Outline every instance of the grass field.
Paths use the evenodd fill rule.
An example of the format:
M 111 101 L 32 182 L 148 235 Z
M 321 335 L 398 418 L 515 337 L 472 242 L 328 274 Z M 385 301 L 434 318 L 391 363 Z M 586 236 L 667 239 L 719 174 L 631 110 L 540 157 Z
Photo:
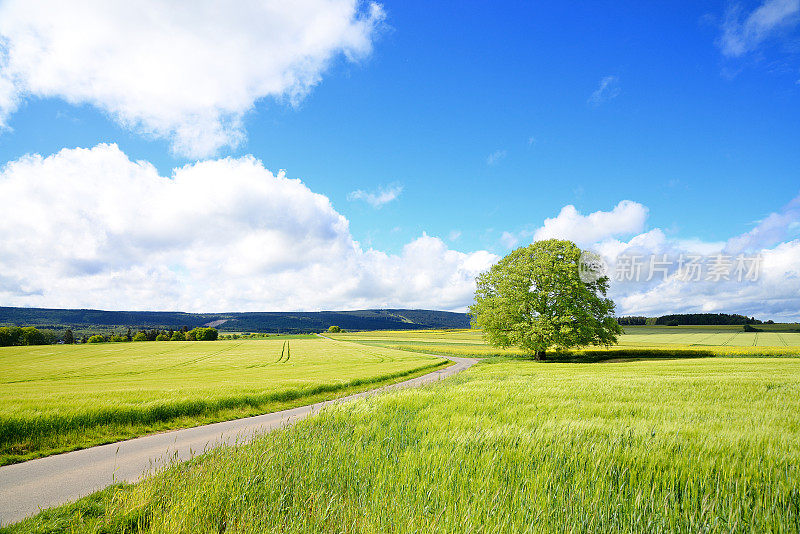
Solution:
M 273 411 L 374 387 L 380 383 L 394 381 L 444 363 L 440 358 L 379 347 L 370 347 L 305 336 L 254 340 L 203 342 L 153 342 L 58 346 L 0 347 L 0 465 L 63 451 L 114 441 L 165 429 L 184 427 Z
M 474 532 L 797 532 L 800 528 L 800 358 L 709 358 L 568 364 L 489 358 L 464 373 L 435 385 L 372 397 L 332 407 L 294 427 L 269 434 L 244 447 L 218 449 L 187 464 L 179 464 L 137 485 L 116 487 L 14 526 L 8 532 Z
M 765 330 L 761 332 L 744 332 L 742 326 L 683 326 L 679 327 L 647 326 L 625 327 L 625 333 L 620 337 L 618 345 L 610 348 L 594 347 L 574 350 L 561 358 L 605 359 L 627 357 L 722 356 L 791 356 L 800 355 L 800 333 L 795 325 L 758 325 Z M 480 331 L 474 330 L 440 330 L 436 331 L 409 331 L 356 332 L 331 335 L 336 339 L 356 341 L 363 344 L 438 354 L 481 357 L 502 356 L 526 356 L 524 352 L 514 349 L 502 350 L 484 344 Z

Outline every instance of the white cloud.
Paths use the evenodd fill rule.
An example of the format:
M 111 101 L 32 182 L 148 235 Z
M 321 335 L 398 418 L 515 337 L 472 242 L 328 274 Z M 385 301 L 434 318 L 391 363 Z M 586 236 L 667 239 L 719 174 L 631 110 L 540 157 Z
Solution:
M 760 6 L 742 18 L 741 11 L 738 7 L 730 8 L 722 24 L 722 34 L 717 43 L 724 55 L 731 57 L 740 57 L 758 48 L 761 44 L 781 31 L 794 25 L 800 20 L 800 0 L 765 0 Z
M 88 103 L 104 111 L 121 124 L 149 136 L 170 139 L 174 152 L 191 157 L 208 157 L 223 147 L 236 147 L 245 137 L 242 118 L 261 99 L 267 97 L 297 103 L 317 84 L 333 59 L 341 55 L 352 61 L 370 54 L 376 31 L 384 16 L 382 8 L 373 2 L 364 8 L 357 0 L 313 0 L 246 2 L 233 5 L 207 0 L 180 2 L 101 0 L 62 2 L 51 0 L 5 0 L 0 6 L 0 125 L 4 125 L 21 100 L 29 97 L 60 98 L 75 104 Z
M 149 162 L 133 162 L 114 145 L 99 145 L 90 149 L 66 149 L 48 157 L 32 155 L 10 162 L 0 170 L 0 300 L 10 306 L 74 307 L 203 311 L 301 310 L 385 307 L 462 309 L 472 301 L 475 277 L 499 258 L 486 251 L 462 252 L 450 249 L 441 239 L 423 233 L 394 255 L 362 246 L 351 236 L 347 219 L 335 210 L 327 197 L 310 191 L 301 181 L 270 172 L 254 157 L 214 159 L 176 168 L 170 177 L 161 176 Z M 615 257 L 624 253 L 668 255 L 724 253 L 735 257 L 736 249 L 763 256 L 761 275 L 756 282 L 682 282 L 672 275 L 639 283 L 620 283 L 612 279 L 611 290 L 619 314 L 652 314 L 699 311 L 725 311 L 783 320 L 800 320 L 800 197 L 747 233 L 730 240 L 715 242 L 671 237 L 658 227 L 645 232 L 647 207 L 624 200 L 613 209 L 583 215 L 568 205 L 535 232 L 535 238 L 560 237 L 576 240 L 583 248 L 593 248 L 607 258 L 613 273 Z M 504 234 L 507 245 L 531 234 Z
M 487 165 L 493 165 L 503 159 L 507 156 L 507 151 L 499 149 L 493 152 L 487 156 L 486 161 Z
M 589 97 L 587 102 L 592 105 L 596 106 L 615 98 L 620 94 L 621 90 L 618 77 L 613 75 L 609 75 L 602 78 L 599 83 L 598 86 Z
M 114 145 L 99 145 L 90 149 L 65 149 L 49 157 L 33 155 L 8 163 L 0 172 L 0 299 L 5 305 L 202 311 L 303 310 L 375 307 L 407 307 L 462 309 L 472 301 L 475 276 L 498 258 L 485 251 L 466 253 L 451 250 L 439 239 L 425 234 L 406 245 L 397 256 L 361 247 L 350 235 L 348 221 L 334 209 L 327 197 L 310 191 L 301 181 L 267 171 L 259 161 L 251 157 L 210 160 L 175 169 L 171 177 L 162 177 L 149 162 L 133 162 Z
M 617 313 L 621 315 L 660 315 L 670 313 L 709 312 L 730 312 L 794 322 L 800 318 L 800 196 L 780 210 L 765 217 L 753 230 L 724 241 L 710 241 L 672 237 L 659 228 L 644 231 L 649 209 L 636 202 L 622 201 L 612 210 L 582 215 L 571 205 L 565 206 L 557 217 L 546 219 L 543 225 L 534 232 L 534 241 L 551 238 L 571 239 L 583 248 L 593 250 L 603 256 L 608 266 L 611 279 L 610 295 L 617 305 Z M 706 269 L 700 280 L 684 281 L 678 275 L 679 260 L 701 255 Z M 616 280 L 621 256 L 638 259 L 642 275 L 638 281 Z M 757 279 L 739 281 L 736 272 L 737 258 L 743 254 L 746 263 L 760 254 L 761 260 Z M 707 280 L 709 263 L 720 254 L 732 263 L 729 279 L 717 281 Z M 651 258 L 656 263 L 665 260 L 670 264 L 666 276 L 656 270 L 651 280 L 647 280 Z M 510 249 L 522 235 L 505 232 L 500 240 Z M 621 241 L 620 236 L 630 236 Z
M 557 217 L 545 219 L 543 226 L 536 230 L 534 234 L 534 240 L 553 238 L 568 239 L 580 245 L 584 245 L 600 241 L 609 237 L 630 234 L 643 231 L 649 209 L 639 203 L 628 200 L 623 200 L 616 205 L 611 212 L 597 211 L 584 216 L 572 205 L 564 206 Z
M 349 201 L 361 200 L 366 202 L 374 208 L 378 209 L 390 202 L 397 199 L 403 190 L 402 184 L 390 184 L 389 186 L 381 187 L 377 190 L 372 192 L 361 190 L 356 190 L 349 193 L 347 197 Z
M 733 272 L 729 280 L 709 281 L 704 277 L 697 281 L 684 281 L 672 274 L 665 280 L 658 278 L 651 284 L 625 284 L 612 281 L 612 295 L 621 314 L 658 315 L 668 313 L 693 313 L 714 312 L 737 313 L 780 321 L 798 321 L 800 315 L 800 240 L 794 240 L 769 248 L 760 250 L 761 260 L 758 278 L 754 281 L 739 281 Z M 665 249 L 658 249 L 658 255 Z M 736 256 L 729 256 L 735 262 Z
M 519 243 L 519 238 L 511 232 L 504 231 L 500 237 L 500 241 L 503 246 L 508 249 L 512 248 Z
M 781 241 L 798 236 L 800 232 L 800 196 L 788 203 L 780 212 L 772 213 L 766 217 L 752 230 L 729 240 L 726 247 L 726 252 L 737 253 L 744 251 L 758 250 L 764 247 L 771 246 Z
M 663 280 L 663 276 L 654 278 L 650 283 L 612 282 L 612 291 L 621 311 L 625 313 L 652 314 L 675 312 L 734 312 L 776 319 L 795 320 L 800 318 L 800 276 L 798 269 L 800 262 L 800 196 L 777 212 L 769 214 L 750 231 L 723 241 L 670 238 L 659 228 L 635 236 L 626 242 L 608 239 L 589 246 L 605 257 L 613 274 L 615 270 L 615 259 L 624 254 L 641 256 L 645 261 L 654 256 L 657 262 L 666 254 L 669 260 L 676 263 L 681 256 L 700 255 L 707 262 L 719 254 L 729 259 L 734 265 L 729 281 L 710 282 L 703 277 L 698 281 L 685 282 L 675 276 L 677 269 L 670 269 L 668 280 Z M 735 275 L 736 260 L 741 255 L 748 259 L 760 255 L 762 259 L 759 280 L 741 283 Z

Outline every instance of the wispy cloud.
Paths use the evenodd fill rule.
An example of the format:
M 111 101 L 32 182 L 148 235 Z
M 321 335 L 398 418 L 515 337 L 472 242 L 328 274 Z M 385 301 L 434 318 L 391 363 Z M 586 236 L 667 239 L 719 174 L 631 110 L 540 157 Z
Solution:
M 519 238 L 511 232 L 504 231 L 500 237 L 500 241 L 503 246 L 508 249 L 512 248 L 519 242 Z
M 350 201 L 362 200 L 366 202 L 377 209 L 392 201 L 397 199 L 403 190 L 403 186 L 397 183 L 386 186 L 380 186 L 377 190 L 369 192 L 360 189 L 350 192 L 346 198 Z
M 487 156 L 486 161 L 487 165 L 493 165 L 503 159 L 507 156 L 507 150 L 498 149 L 493 152 Z
M 743 15 L 740 6 L 735 6 L 729 9 L 722 24 L 722 34 L 718 41 L 718 45 L 725 56 L 732 57 L 740 57 L 756 49 L 766 40 L 776 35 L 781 31 L 795 26 L 800 20 L 800 0 L 765 0 L 762 4 L 751 12 Z
M 617 97 L 620 93 L 621 90 L 618 76 L 610 75 L 602 78 L 594 92 L 590 96 L 587 102 L 591 105 L 596 106 L 609 101 Z

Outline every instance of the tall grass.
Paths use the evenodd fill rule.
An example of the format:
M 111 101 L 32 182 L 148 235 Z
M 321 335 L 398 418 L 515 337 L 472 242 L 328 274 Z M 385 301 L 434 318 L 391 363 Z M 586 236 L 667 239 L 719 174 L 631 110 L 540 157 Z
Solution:
M 625 362 L 617 364 L 544 364 L 528 361 L 490 360 L 446 382 L 334 406 L 292 428 L 268 434 L 248 445 L 217 449 L 187 464 L 176 465 L 138 485 L 120 487 L 18 525 L 12 532 L 43 530 L 49 525 L 78 532 L 509 532 L 798 532 L 800 521 L 800 361 L 792 359 L 713 359 Z

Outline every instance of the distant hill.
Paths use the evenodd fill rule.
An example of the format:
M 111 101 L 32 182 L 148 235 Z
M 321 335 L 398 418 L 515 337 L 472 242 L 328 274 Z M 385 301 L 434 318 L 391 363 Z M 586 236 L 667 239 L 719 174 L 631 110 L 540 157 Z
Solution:
M 207 313 L 113 311 L 79 309 L 59 309 L 0 307 L 0 325 L 34 326 L 44 329 L 62 330 L 68 328 L 80 330 L 124 328 L 141 329 L 178 329 L 182 327 L 214 326 L 222 331 L 303 333 L 323 331 L 333 324 L 347 330 L 369 330 L 453 328 L 469 328 L 468 314 L 429 310 L 381 309 L 346 311 Z

